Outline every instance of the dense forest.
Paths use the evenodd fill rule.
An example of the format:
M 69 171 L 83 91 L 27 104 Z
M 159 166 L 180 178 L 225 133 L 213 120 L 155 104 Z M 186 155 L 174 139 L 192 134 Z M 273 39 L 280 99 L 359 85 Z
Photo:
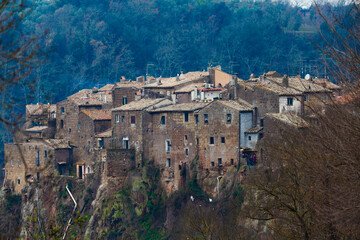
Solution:
M 221 65 L 223 70 L 230 73 L 238 73 L 240 77 L 247 79 L 251 73 L 258 75 L 270 70 L 274 70 L 291 75 L 308 73 L 319 76 L 324 76 L 325 72 L 321 64 L 321 57 L 315 46 L 322 21 L 314 8 L 302 9 L 283 2 L 225 1 L 227 2 L 200 0 L 133 0 L 129 1 L 117 0 L 96 1 L 92 0 L 49 0 L 28 2 L 29 14 L 23 20 L 17 30 L 29 36 L 39 36 L 41 48 L 46 56 L 46 61 L 32 73 L 36 79 L 33 98 L 24 103 L 47 102 L 55 103 L 62 100 L 67 96 L 83 88 L 90 88 L 96 85 L 101 86 L 107 83 L 114 83 L 124 76 L 129 79 L 134 79 L 138 76 L 148 74 L 154 76 L 172 76 L 177 73 L 205 69 L 210 66 Z M 0 145 L 11 140 L 11 136 L 2 130 Z M 3 158 L 3 147 L 1 147 L 0 158 Z M 323 6 L 324 10 L 330 6 Z

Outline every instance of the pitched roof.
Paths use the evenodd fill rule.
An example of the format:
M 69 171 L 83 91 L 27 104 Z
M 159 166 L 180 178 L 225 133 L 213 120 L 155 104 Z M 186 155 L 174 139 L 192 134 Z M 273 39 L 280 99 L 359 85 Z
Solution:
M 82 106 L 87 105 L 98 105 L 111 104 L 112 102 L 112 95 L 111 91 L 94 91 L 91 89 L 84 89 L 68 97 L 67 99 L 72 101 L 78 105 Z
M 226 106 L 229 107 L 233 108 L 240 111 L 252 111 L 252 106 L 244 100 L 238 99 L 237 101 L 231 100 L 218 100 L 214 101 L 217 102 Z
M 112 136 L 112 130 L 111 128 L 103 132 L 96 135 L 95 136 L 95 137 L 100 138 L 111 138 Z
M 326 89 L 319 85 L 307 80 L 303 79 L 299 77 L 289 77 L 288 81 L 289 87 L 297 90 L 303 92 L 323 92 L 327 91 Z M 273 81 L 279 84 L 281 84 L 283 80 L 282 78 L 272 77 L 267 78 L 271 81 Z
M 222 91 L 222 89 L 220 88 L 199 88 L 198 90 L 199 92 L 203 92 L 218 91 Z
M 50 111 L 56 111 L 56 105 L 54 104 L 45 104 L 39 103 L 37 104 L 30 104 L 26 105 L 26 114 L 28 115 L 37 116 L 41 115 L 45 115 Z
M 163 107 L 155 109 L 151 109 L 147 111 L 151 112 L 190 112 L 198 110 L 203 108 L 209 104 L 210 103 L 198 102 L 193 102 L 189 103 L 183 103 L 170 105 Z
M 63 139 L 46 139 L 42 141 L 46 142 L 45 143 L 55 148 L 56 149 L 58 149 L 71 148 L 68 143 L 69 142 Z
M 194 81 L 198 81 L 204 78 L 209 76 L 208 72 L 197 71 L 195 72 L 189 72 L 185 74 L 180 75 L 177 81 L 177 77 L 164 78 L 160 78 L 159 81 L 161 82 L 160 86 L 158 81 L 153 83 L 149 83 L 144 86 L 144 88 L 168 88 L 173 87 L 187 83 L 190 83 Z
M 257 126 L 258 127 L 251 128 L 245 131 L 245 133 L 251 133 L 249 134 L 253 133 L 257 133 L 261 131 L 262 129 L 263 131 L 263 127 Z
M 192 83 L 180 88 L 181 89 L 176 90 L 175 93 L 189 93 L 193 91 L 194 91 L 195 87 L 201 87 L 205 84 L 201 83 Z
M 124 81 L 126 82 L 119 82 L 114 85 L 115 90 L 117 88 L 132 88 L 132 87 L 140 89 L 141 88 L 144 86 L 144 82 L 128 81 Z
M 282 122 L 292 126 L 300 128 L 300 127 L 304 127 L 308 126 L 308 123 L 303 119 L 299 116 L 295 114 L 287 113 L 268 113 L 265 115 L 271 118 L 276 119 Z
M 133 101 L 125 105 L 112 109 L 112 111 L 139 111 L 143 110 L 152 106 L 163 102 L 163 104 L 171 104 L 171 101 L 167 99 L 162 98 L 159 98 L 155 99 L 141 99 L 137 101 Z
M 24 130 L 27 132 L 40 132 L 46 129 L 48 129 L 48 126 L 34 126 L 36 127 L 32 127 Z
M 246 82 L 246 85 L 250 86 L 250 88 L 254 88 L 255 87 L 266 90 L 267 91 L 273 92 L 281 96 L 282 95 L 292 95 L 290 96 L 297 95 L 302 95 L 302 92 L 291 87 L 286 87 L 276 82 L 269 81 L 265 81 L 263 82 L 258 79 L 256 80 L 258 81 Z
M 313 79 L 313 81 L 314 83 L 326 88 L 333 90 L 340 90 L 341 88 L 340 86 L 331 82 L 327 79 L 321 78 L 317 78 Z
M 82 112 L 91 118 L 91 119 L 96 120 L 111 120 L 111 111 L 107 110 L 82 110 Z
M 99 89 L 99 91 L 111 91 L 114 86 L 114 84 L 106 84 L 106 85 Z

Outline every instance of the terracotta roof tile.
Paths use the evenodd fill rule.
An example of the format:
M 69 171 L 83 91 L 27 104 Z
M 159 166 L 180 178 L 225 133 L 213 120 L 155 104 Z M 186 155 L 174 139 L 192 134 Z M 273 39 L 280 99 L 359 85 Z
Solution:
M 91 119 L 96 120 L 111 120 L 111 111 L 109 110 L 82 110 L 82 112 L 91 118 Z

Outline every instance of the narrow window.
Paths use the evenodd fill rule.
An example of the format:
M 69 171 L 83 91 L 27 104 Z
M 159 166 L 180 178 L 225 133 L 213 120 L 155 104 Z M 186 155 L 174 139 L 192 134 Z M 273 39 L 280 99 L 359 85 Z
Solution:
M 41 173 L 37 172 L 37 180 L 41 179 L 40 178 L 40 174 Z
M 189 114 L 187 112 L 185 113 L 184 114 L 184 121 L 187 122 L 188 122 L 189 118 Z
M 308 101 L 308 95 L 304 95 L 304 100 L 305 102 Z
M 19 186 L 20 184 L 20 180 L 19 176 L 17 180 L 18 184 Z
M 61 121 L 61 129 L 63 129 L 64 125 L 64 121 L 62 119 Z
M 71 133 L 71 128 L 69 128 L 69 133 Z
M 14 160 L 11 160 L 11 167 L 14 167 Z
M 251 141 L 251 136 L 248 136 L 248 140 Z
M 214 144 L 214 137 L 210 137 L 210 144 Z
M 215 163 L 213 162 L 211 162 L 211 166 L 214 167 L 215 165 Z
M 234 165 L 234 159 L 231 159 L 231 165 Z
M 65 112 L 64 107 L 61 107 L 61 114 L 63 115 Z
M 78 123 L 78 129 L 80 132 L 81 128 L 81 123 Z
M 40 165 L 40 155 L 39 151 L 37 151 L 36 162 L 36 166 L 39 167 Z
M 231 123 L 231 114 L 227 114 L 227 123 Z
M 48 154 L 47 155 L 47 150 L 44 150 L 44 157 L 47 158 Z
M 225 137 L 221 137 L 221 143 L 225 143 Z
M 170 140 L 166 140 L 166 152 L 170 153 L 169 152 L 171 151 L 171 144 Z
M 218 158 L 218 164 L 219 166 L 222 165 L 222 158 Z
M 124 122 L 125 122 L 125 116 L 122 116 L 121 121 Z
M 189 149 L 187 148 L 186 147 L 185 152 L 186 156 L 189 156 Z
M 91 147 L 91 143 L 92 142 L 88 141 L 88 150 L 87 148 L 88 152 L 90 152 Z
M 18 166 L 20 169 L 21 165 L 21 159 L 19 159 L 18 162 Z
M 204 124 L 208 124 L 208 114 L 204 114 Z
M 199 144 L 199 137 L 196 138 L 197 144 L 198 146 Z
M 131 116 L 131 124 L 135 124 L 136 120 L 135 122 L 136 119 L 135 116 Z
M 169 91 L 167 91 L 167 96 L 170 96 L 171 94 L 171 92 Z
M 87 170 L 88 173 L 90 173 L 90 167 L 88 167 Z
M 165 117 L 166 116 L 161 116 L 161 125 L 165 125 L 166 122 Z
M 166 160 L 166 167 L 171 167 L 171 160 L 172 159 L 168 158 Z
M 115 114 L 115 122 L 117 123 L 121 122 L 119 120 L 119 115 L 117 114 Z
M 188 136 L 186 134 L 184 137 L 185 140 L 188 140 Z
M 260 119 L 260 127 L 263 127 L 264 125 L 264 119 Z
M 127 97 L 123 97 L 122 100 L 122 105 L 126 105 L 127 103 Z
M 198 117 L 198 114 L 195 115 L 195 121 L 197 125 L 199 121 Z
M 287 105 L 289 106 L 293 106 L 293 98 L 289 97 L 288 99 L 287 97 Z

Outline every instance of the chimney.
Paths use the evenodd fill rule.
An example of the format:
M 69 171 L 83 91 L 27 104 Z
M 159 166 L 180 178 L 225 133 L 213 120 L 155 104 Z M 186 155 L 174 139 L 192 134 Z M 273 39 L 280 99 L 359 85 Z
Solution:
M 234 95 L 234 100 L 238 99 L 237 98 L 237 91 L 238 85 L 237 87 L 238 83 L 238 75 L 236 72 L 233 77 L 234 91 L 234 93 L 233 97 Z
M 250 76 L 250 79 L 254 79 L 255 77 L 256 76 L 252 73 Z
M 177 74 L 176 79 L 176 81 L 180 81 L 179 74 Z
M 97 87 L 93 87 L 95 88 L 92 88 L 92 93 L 97 93 L 98 92 L 98 88 Z
M 136 82 L 140 82 L 140 83 L 144 82 L 145 79 L 144 76 L 140 76 L 136 78 Z
M 160 79 L 159 79 L 157 84 L 160 85 L 162 85 L 162 83 Z
M 284 75 L 283 79 L 282 77 L 282 85 L 287 88 L 288 86 L 289 88 L 289 79 L 287 75 Z

